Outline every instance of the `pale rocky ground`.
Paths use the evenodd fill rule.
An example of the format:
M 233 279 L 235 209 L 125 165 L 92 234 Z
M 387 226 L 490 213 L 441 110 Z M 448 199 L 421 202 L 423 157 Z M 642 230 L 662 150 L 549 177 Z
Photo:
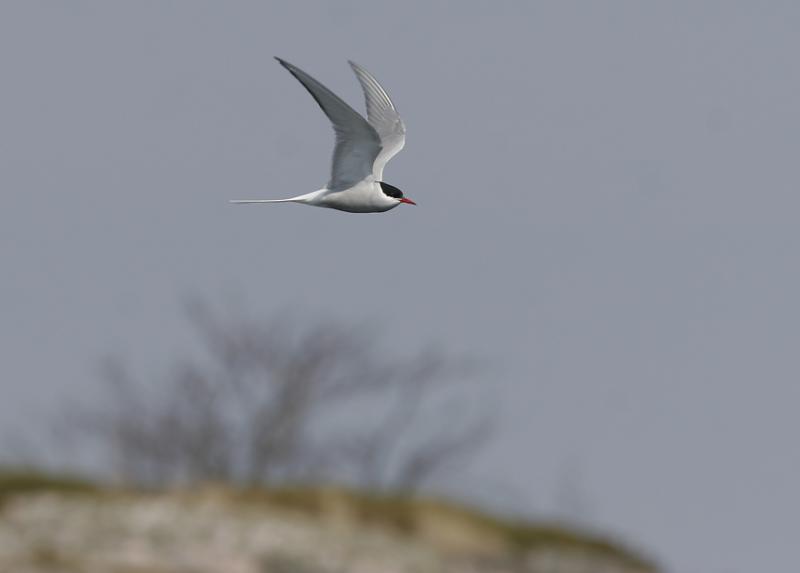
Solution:
M 649 573 L 655 570 L 618 562 L 612 557 L 581 551 L 540 548 L 512 558 L 492 540 L 459 528 L 446 520 L 429 519 L 423 534 L 412 536 L 355 521 L 335 512 L 318 517 L 242 502 L 234 503 L 218 495 L 165 495 L 30 493 L 8 497 L 0 509 L 0 573 L 213 573 L 524 573 Z

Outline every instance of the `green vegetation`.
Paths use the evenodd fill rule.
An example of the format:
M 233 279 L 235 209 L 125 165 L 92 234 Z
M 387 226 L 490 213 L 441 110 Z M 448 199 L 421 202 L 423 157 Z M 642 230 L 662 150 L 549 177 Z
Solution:
M 141 492 L 130 489 L 106 488 L 76 476 L 45 474 L 32 469 L 0 469 L 0 503 L 10 495 L 45 492 L 96 494 L 113 493 L 127 497 L 159 495 L 174 495 L 188 503 L 201 502 L 210 498 L 251 511 L 294 513 L 309 517 L 322 524 L 328 523 L 375 527 L 420 540 L 448 552 L 477 555 L 523 555 L 537 550 L 585 554 L 608 559 L 637 571 L 659 571 L 655 564 L 638 553 L 611 539 L 561 525 L 506 519 L 446 500 L 395 495 L 378 495 L 341 487 L 235 488 L 217 484 L 160 492 Z
M 10 495 L 43 491 L 50 491 L 66 493 L 83 493 L 97 491 L 97 486 L 90 481 L 73 475 L 49 473 L 44 473 L 33 468 L 17 467 L 0 467 L 0 503 Z
M 402 534 L 419 537 L 434 537 L 433 542 L 442 541 L 444 545 L 455 545 L 464 550 L 490 551 L 500 549 L 510 552 L 521 553 L 539 549 L 551 549 L 589 553 L 610 558 L 638 570 L 657 571 L 657 566 L 647 558 L 611 539 L 558 524 L 536 523 L 519 520 L 511 520 L 470 508 L 458 503 L 440 499 L 371 494 L 340 487 L 286 487 L 271 489 L 262 488 L 236 492 L 231 495 L 234 500 L 250 504 L 261 502 L 265 505 L 323 518 L 330 517 L 390 529 Z M 448 539 L 442 540 L 439 533 L 448 528 L 458 528 L 458 540 Z

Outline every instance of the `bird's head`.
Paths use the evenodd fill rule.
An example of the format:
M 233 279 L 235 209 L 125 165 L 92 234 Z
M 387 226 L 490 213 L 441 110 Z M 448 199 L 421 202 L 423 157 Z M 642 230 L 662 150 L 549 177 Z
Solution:
M 415 202 L 405 197 L 400 189 L 389 184 L 381 181 L 379 182 L 382 192 L 388 197 L 397 201 L 397 203 L 404 203 L 412 205 L 416 205 Z

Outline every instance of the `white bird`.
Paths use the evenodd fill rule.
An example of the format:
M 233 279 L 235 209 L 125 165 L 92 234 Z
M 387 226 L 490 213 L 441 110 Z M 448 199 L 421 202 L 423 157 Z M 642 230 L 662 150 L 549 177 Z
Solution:
M 417 204 L 404 196 L 400 189 L 382 181 L 383 171 L 387 162 L 403 148 L 405 143 L 405 127 L 394 105 L 386 92 L 370 73 L 354 62 L 348 61 L 361 84 L 366 100 L 367 120 L 335 94 L 308 74 L 291 64 L 277 57 L 277 61 L 289 71 L 308 91 L 331 121 L 335 132 L 336 140 L 333 155 L 331 178 L 324 188 L 305 194 L 285 199 L 257 200 L 236 200 L 230 202 L 242 204 L 291 202 L 357 213 L 385 212 L 403 203 L 413 205 Z

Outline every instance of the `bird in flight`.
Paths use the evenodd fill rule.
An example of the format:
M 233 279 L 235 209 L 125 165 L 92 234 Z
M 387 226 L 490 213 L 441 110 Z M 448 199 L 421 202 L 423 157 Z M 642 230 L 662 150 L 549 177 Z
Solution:
M 382 181 L 384 167 L 390 159 L 405 146 L 405 127 L 391 99 L 372 74 L 354 62 L 348 61 L 361 85 L 366 99 L 367 120 L 325 86 L 297 67 L 277 57 L 277 61 L 291 73 L 309 92 L 332 123 L 335 134 L 335 143 L 330 180 L 324 188 L 305 194 L 285 199 L 235 200 L 231 203 L 247 204 L 258 203 L 298 203 L 356 213 L 385 212 L 401 204 L 417 205 L 405 196 L 398 188 Z

